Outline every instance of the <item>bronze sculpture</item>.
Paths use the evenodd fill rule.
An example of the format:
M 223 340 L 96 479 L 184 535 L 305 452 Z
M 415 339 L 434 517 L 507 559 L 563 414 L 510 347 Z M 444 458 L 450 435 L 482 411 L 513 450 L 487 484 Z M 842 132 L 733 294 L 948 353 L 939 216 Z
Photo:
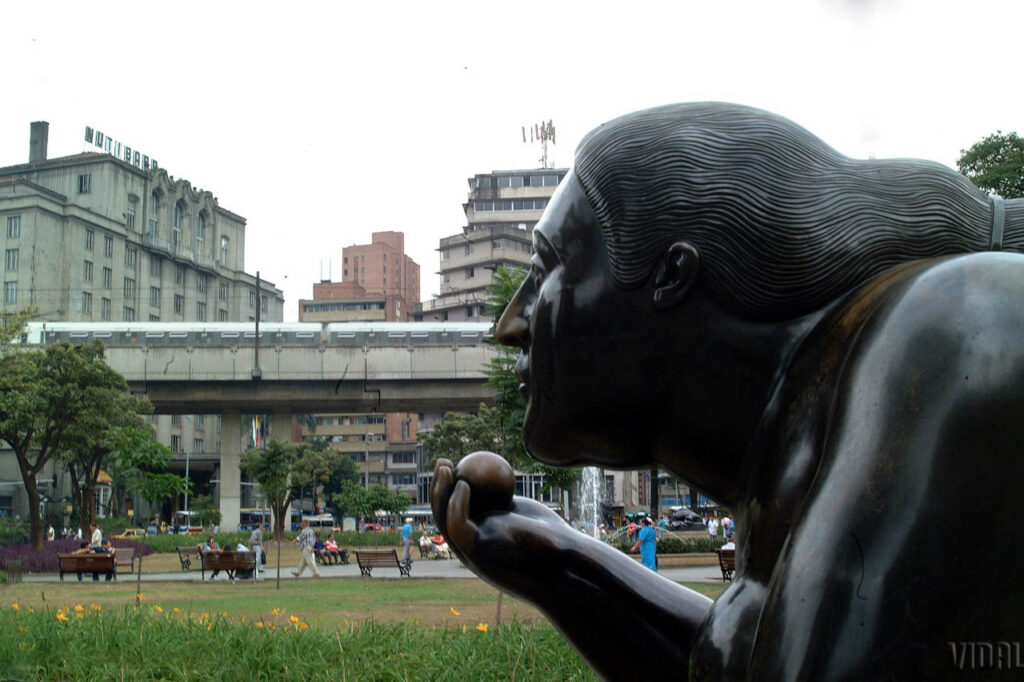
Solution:
M 1024 589 L 1016 579 L 1024 482 L 1024 257 L 1010 252 L 1024 248 L 1024 201 L 990 198 L 945 166 L 916 160 L 848 160 L 787 119 L 754 109 L 721 103 L 691 103 L 636 112 L 599 127 L 582 140 L 574 164 L 535 230 L 532 271 L 497 325 L 498 340 L 523 349 L 516 366 L 528 404 L 524 436 L 531 455 L 546 463 L 635 468 L 658 464 L 689 480 L 734 510 L 738 539 L 736 580 L 715 603 L 644 569 L 618 551 L 575 532 L 542 505 L 523 498 L 469 513 L 475 481 L 456 480 L 450 461 L 437 464 L 433 495 L 435 516 L 450 544 L 480 576 L 540 606 L 599 674 L 610 679 L 754 679 L 916 679 L 964 675 L 964 643 L 1014 643 L 1024 634 Z M 623 642 L 636 642 L 641 654 L 622 649 Z

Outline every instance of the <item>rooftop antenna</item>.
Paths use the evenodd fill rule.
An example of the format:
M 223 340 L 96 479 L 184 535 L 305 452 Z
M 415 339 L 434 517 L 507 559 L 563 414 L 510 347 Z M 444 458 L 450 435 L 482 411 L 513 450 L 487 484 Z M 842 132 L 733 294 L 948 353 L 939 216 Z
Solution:
M 542 168 L 546 168 L 553 167 L 553 161 L 549 166 L 548 149 L 548 143 L 555 145 L 555 128 L 551 120 L 534 124 L 529 130 L 529 143 L 540 142 L 542 154 L 539 160 Z M 523 126 L 522 131 L 523 142 L 527 144 L 527 127 Z

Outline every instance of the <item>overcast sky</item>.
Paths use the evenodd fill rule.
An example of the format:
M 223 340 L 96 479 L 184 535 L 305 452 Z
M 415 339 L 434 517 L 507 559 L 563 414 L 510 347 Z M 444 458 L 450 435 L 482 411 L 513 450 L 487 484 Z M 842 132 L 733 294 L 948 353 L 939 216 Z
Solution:
M 157 159 L 169 172 L 215 194 L 221 206 L 247 218 L 246 271 L 259 272 L 286 292 L 285 320 L 296 320 L 298 298 L 308 298 L 331 259 L 337 281 L 342 246 L 369 242 L 372 230 L 404 231 L 407 253 L 422 266 L 421 297 L 438 293 L 438 239 L 461 231 L 470 176 L 490 170 L 539 167 L 540 148 L 522 143 L 521 126 L 553 119 L 558 139 L 550 158 L 560 167 L 570 165 L 578 139 L 599 123 L 629 111 L 677 101 L 723 100 L 761 107 L 789 117 L 850 157 L 921 157 L 954 166 L 960 151 L 994 131 L 1024 130 L 1024 90 L 1019 83 L 1023 4 L 1017 0 L 957 2 L 941 0 L 862 0 L 614 2 L 480 2 L 275 3 L 273 11 L 253 2 L 50 2 L 6 4 L 0 22 L 0 48 L 4 56 L 0 112 L 0 166 L 27 162 L 30 121 L 50 121 L 49 156 L 83 152 L 87 124 Z

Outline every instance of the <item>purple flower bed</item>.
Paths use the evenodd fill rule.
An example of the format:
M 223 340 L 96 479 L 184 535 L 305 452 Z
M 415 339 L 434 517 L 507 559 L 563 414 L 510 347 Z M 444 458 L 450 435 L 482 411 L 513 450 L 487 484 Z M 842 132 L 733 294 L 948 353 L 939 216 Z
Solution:
M 42 551 L 36 551 L 28 544 L 17 545 L 0 548 L 0 566 L 9 559 L 17 559 L 22 561 L 23 571 L 31 573 L 54 573 L 59 571 L 59 565 L 58 554 L 72 552 L 78 549 L 82 541 L 73 538 L 50 541 L 44 541 Z M 123 548 L 135 548 L 136 557 L 150 555 L 155 551 L 146 545 L 130 540 L 111 538 L 111 544 L 119 550 Z

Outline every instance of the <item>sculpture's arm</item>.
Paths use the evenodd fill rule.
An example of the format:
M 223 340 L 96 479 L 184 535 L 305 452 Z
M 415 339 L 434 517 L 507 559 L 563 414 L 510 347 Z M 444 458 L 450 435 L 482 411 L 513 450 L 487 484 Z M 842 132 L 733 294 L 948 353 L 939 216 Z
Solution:
M 434 499 L 435 517 L 452 547 L 479 574 L 494 585 L 538 605 L 598 673 L 609 679 L 651 678 L 656 675 L 677 678 L 688 670 L 691 641 L 710 610 L 712 600 L 657 575 L 616 549 L 572 529 L 545 506 L 525 498 L 514 498 L 510 509 L 491 511 L 470 519 L 469 504 L 473 491 L 467 481 L 454 481 L 450 464 L 442 461 L 435 470 Z

